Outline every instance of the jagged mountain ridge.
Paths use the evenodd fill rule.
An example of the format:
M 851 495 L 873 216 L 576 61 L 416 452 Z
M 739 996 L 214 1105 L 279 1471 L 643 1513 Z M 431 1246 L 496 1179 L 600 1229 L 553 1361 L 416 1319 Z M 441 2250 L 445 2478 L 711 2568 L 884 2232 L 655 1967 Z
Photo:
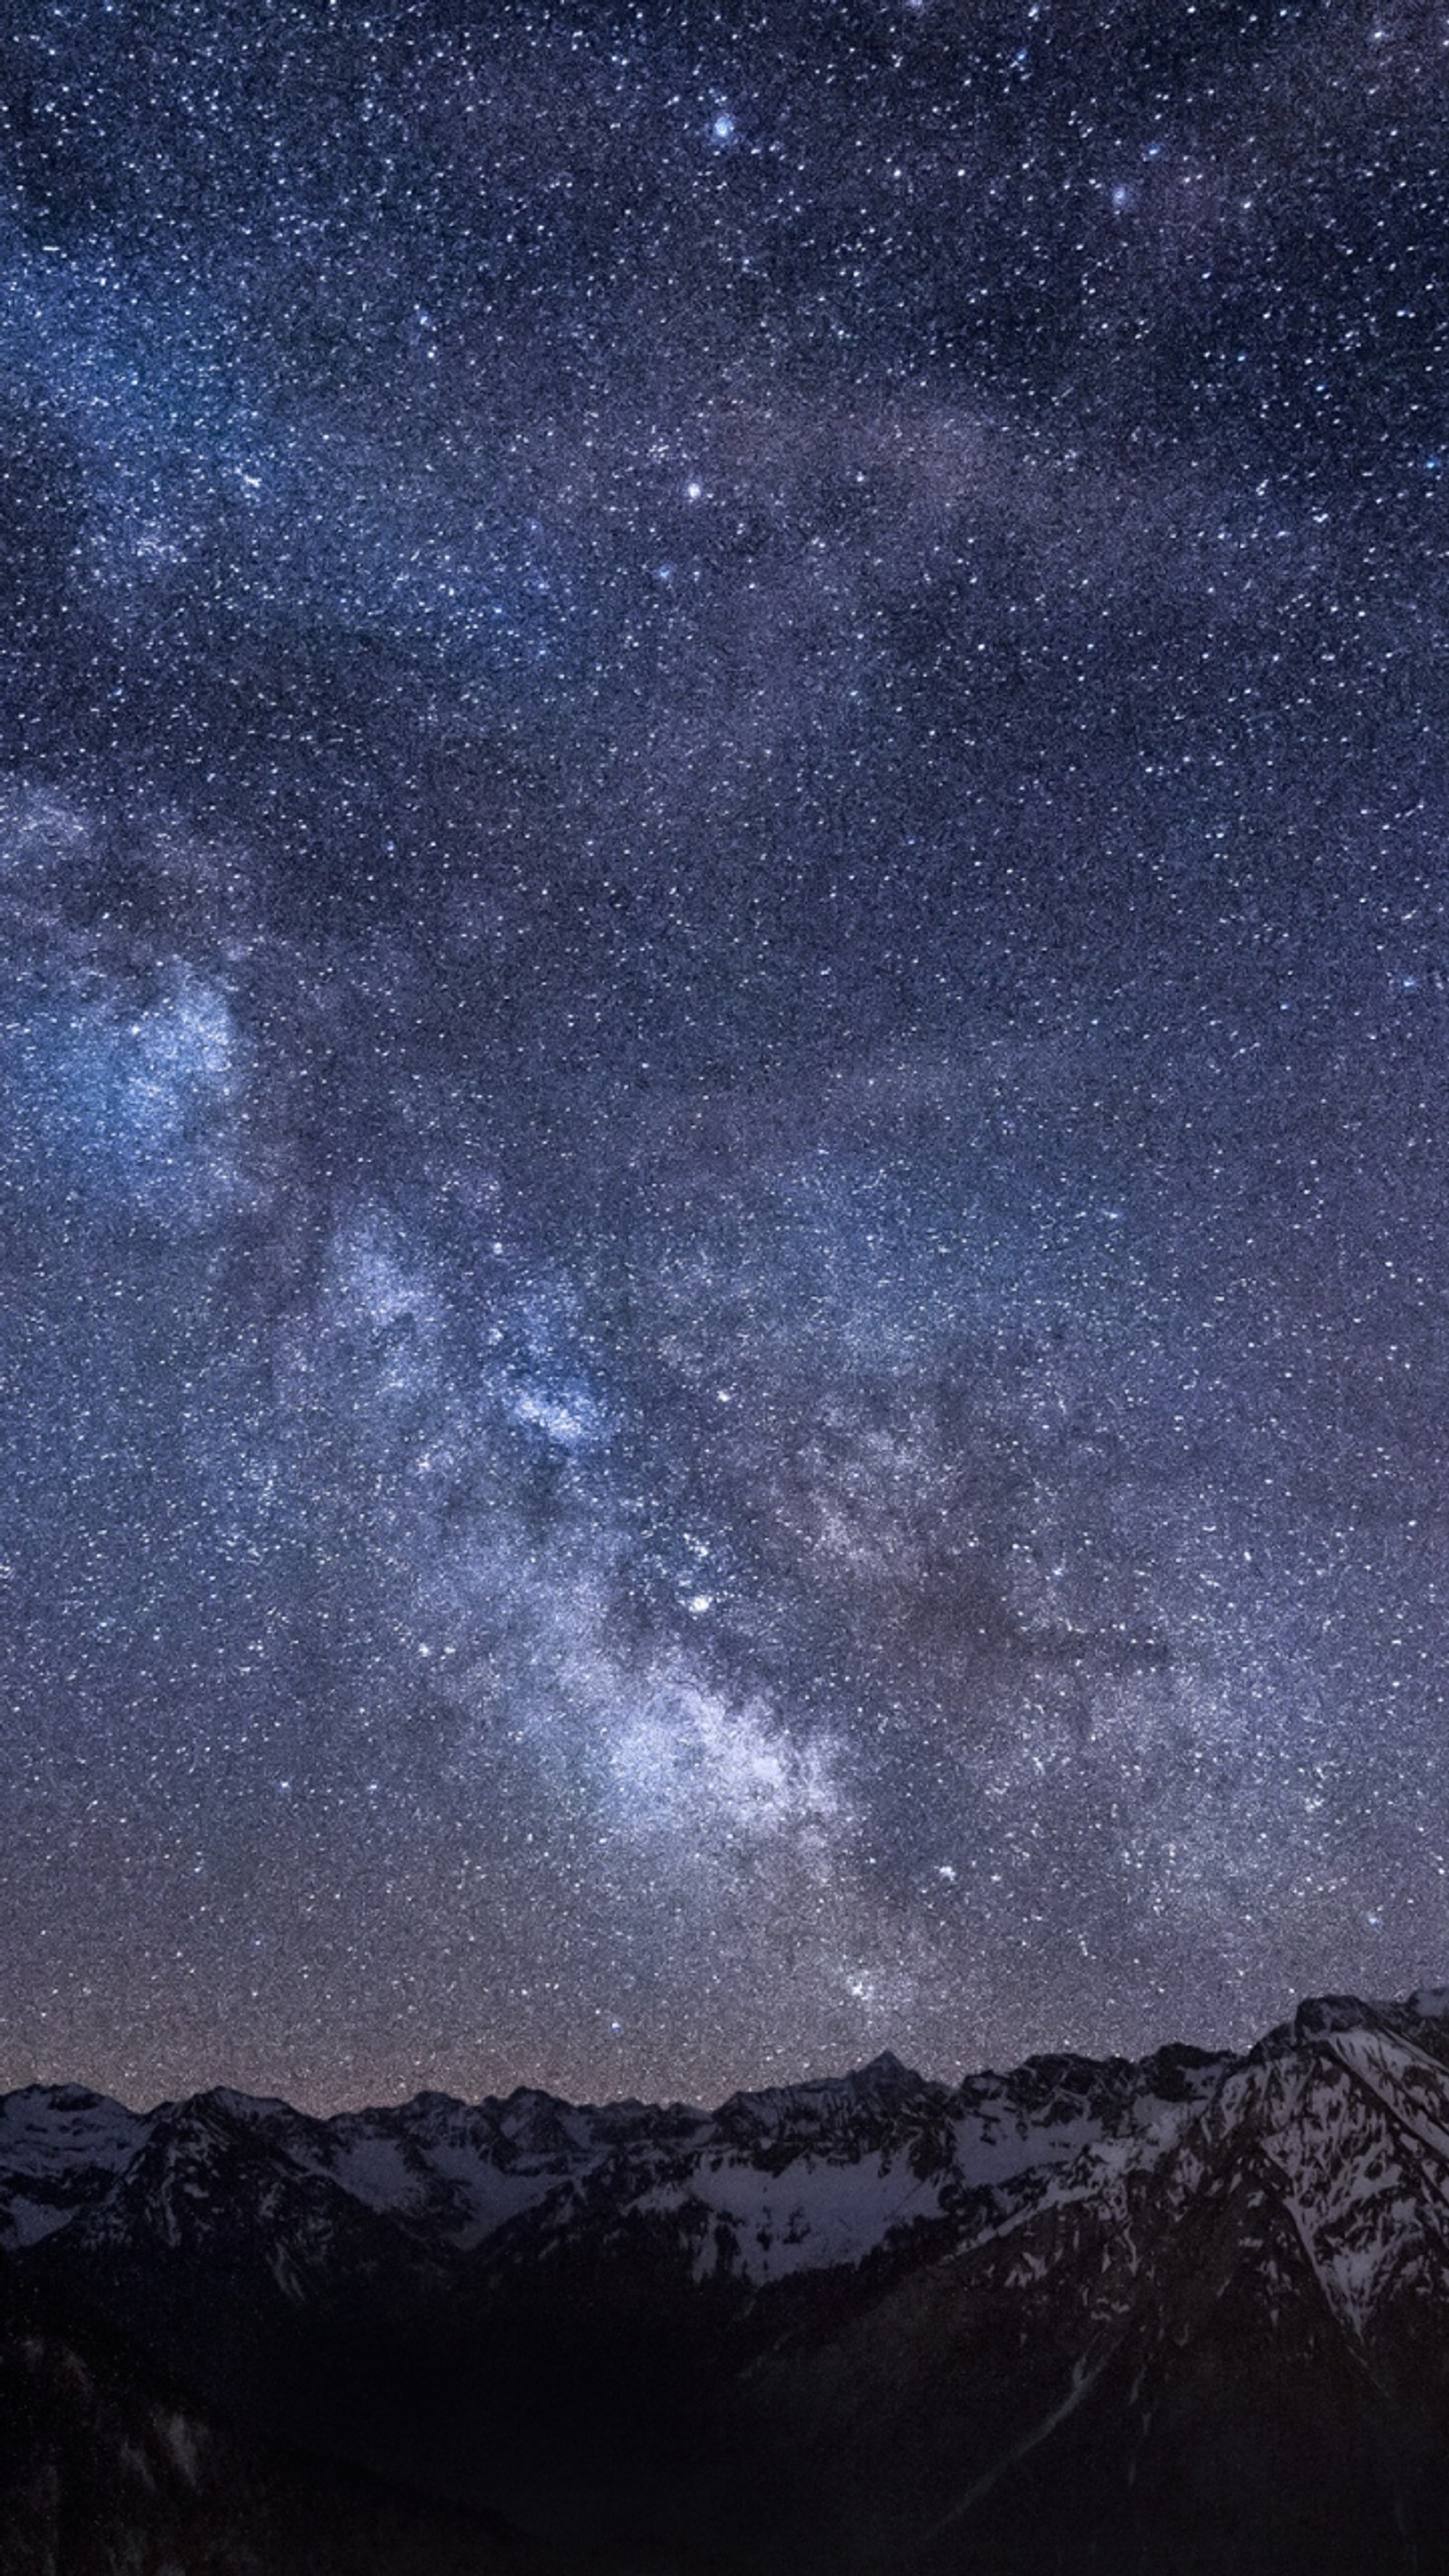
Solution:
M 81 2350 L 99 2332 L 141 2384 L 178 2389 L 203 2418 L 385 2476 L 400 2495 L 494 2517 L 575 2563 L 752 2569 L 1103 2569 L 1449 2568 L 1449 2043 L 1449 1990 L 1382 2005 L 1320 1998 L 1241 2056 L 1173 2046 L 1137 2063 L 1054 2056 L 948 2087 L 884 2057 L 845 2079 L 735 2096 L 713 2113 L 624 2102 L 590 2110 L 525 2091 L 470 2107 L 439 2096 L 324 2120 L 222 2090 L 139 2115 L 76 2088 L 35 2088 L 0 2100 L 0 2242 L 22 2311 Z
M 31 2087 L 0 2098 L 0 2249 L 18 2253 L 69 2227 L 89 2244 L 126 2240 L 143 2223 L 178 2244 L 188 2227 L 187 2202 L 203 2210 L 207 2167 L 226 2168 L 230 2199 L 256 2191 L 280 2232 L 284 2204 L 304 2226 L 330 2206 L 340 2226 L 375 2217 L 441 2260 L 614 2212 L 672 2214 L 699 2239 L 697 2269 L 720 2268 L 758 2286 L 788 2271 L 858 2261 L 902 2230 L 958 2208 L 965 2196 L 1062 2163 L 1150 2107 L 1188 2106 L 1229 2060 L 1172 2047 L 1141 2063 L 1041 2055 L 1010 2074 L 971 2076 L 955 2087 L 915 2075 L 888 2052 L 846 2077 L 732 2096 L 715 2113 L 632 2102 L 577 2107 L 530 2088 L 472 2106 L 429 2092 L 395 2109 L 310 2117 L 279 2101 L 218 2088 L 140 2115 L 81 2087 Z

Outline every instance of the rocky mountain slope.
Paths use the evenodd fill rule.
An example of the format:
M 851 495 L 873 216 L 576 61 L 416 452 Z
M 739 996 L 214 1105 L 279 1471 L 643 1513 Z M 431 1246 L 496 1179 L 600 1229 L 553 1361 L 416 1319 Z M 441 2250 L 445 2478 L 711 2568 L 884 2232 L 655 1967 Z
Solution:
M 635 2571 L 1045 2576 L 1045 2571 L 1449 2571 L 1449 1991 L 1395 2004 L 1321 1999 L 1239 2058 L 1171 2047 L 1138 2064 L 1052 2057 L 948 2088 L 883 2057 L 846 2079 L 735 2097 L 713 2113 L 626 2103 L 581 2110 L 531 2091 L 469 2107 L 439 2097 L 323 2121 L 221 2090 L 139 2115 L 77 2088 L 35 2088 L 1 2100 L 0 2569 L 10 2576 L 238 2569 Z

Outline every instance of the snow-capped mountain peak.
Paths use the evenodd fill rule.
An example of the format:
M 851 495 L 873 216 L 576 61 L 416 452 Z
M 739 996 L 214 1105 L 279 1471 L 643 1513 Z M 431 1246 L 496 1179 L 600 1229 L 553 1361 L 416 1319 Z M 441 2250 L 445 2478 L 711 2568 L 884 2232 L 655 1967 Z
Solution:
M 734 2095 L 713 2111 L 629 2102 L 577 2107 L 530 2089 L 468 2105 L 439 2094 L 321 2119 L 222 2087 L 141 2115 L 76 2087 L 33 2087 L 0 2101 L 0 2276 L 29 2318 L 88 2316 L 207 2420 L 209 2407 L 374 2470 L 379 2425 L 406 2482 L 453 2497 L 478 2486 L 529 2513 L 556 2488 L 559 2445 L 578 2447 L 582 2497 L 618 2492 L 626 2566 L 642 2490 L 600 2459 L 600 2427 L 639 2460 L 687 2398 L 706 2483 L 735 2492 L 734 2461 L 764 2462 L 759 2493 L 797 2499 L 787 2543 L 754 2529 L 695 2564 L 945 2576 L 966 2565 L 1020 2572 L 1180 2565 L 1243 2576 L 1321 2566 L 1345 2576 L 1440 2566 L 1449 2487 L 1449 1989 L 1427 1987 L 1401 2003 L 1318 1996 L 1241 2055 L 1170 2045 L 1139 2061 L 1055 2054 L 946 2085 L 884 2054 L 851 2075 Z M 648 2470 L 652 2497 L 684 2476 L 674 2453 Z M 172 2422 L 171 2396 L 147 2401 L 146 2426 Z M 1198 2539 L 1230 2510 L 1231 2530 L 1204 2555 Z M 88 2420 L 106 2411 L 92 2365 Z M 149 2459 L 145 2426 L 124 2443 Z

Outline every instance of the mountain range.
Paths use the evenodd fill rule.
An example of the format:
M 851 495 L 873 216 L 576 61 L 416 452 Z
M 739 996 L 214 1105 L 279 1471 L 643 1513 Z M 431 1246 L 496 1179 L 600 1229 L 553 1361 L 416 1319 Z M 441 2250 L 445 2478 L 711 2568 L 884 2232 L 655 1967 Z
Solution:
M 1171 2045 L 1138 2062 L 1054 2055 L 947 2086 L 884 2056 L 845 2078 L 735 2095 L 715 2111 L 625 2102 L 583 2109 L 530 2089 L 469 2106 L 429 2092 L 400 2107 L 319 2117 L 222 2089 L 138 2113 L 80 2087 L 35 2086 L 0 2098 L 0 2576 L 816 2576 L 1287 2576 L 1449 2571 L 1449 1988 L 1386 2004 L 1320 1997 L 1241 2055 Z

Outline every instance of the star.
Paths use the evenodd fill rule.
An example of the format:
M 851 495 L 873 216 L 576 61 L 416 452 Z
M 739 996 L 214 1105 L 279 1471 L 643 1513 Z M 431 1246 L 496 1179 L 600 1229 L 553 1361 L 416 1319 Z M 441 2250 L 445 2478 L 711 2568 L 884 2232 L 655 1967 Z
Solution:
M 1064 2040 L 1135 2054 L 1171 2035 L 1239 2045 L 1299 1987 L 1408 1990 L 1449 1946 L 1442 1442 L 1444 848 L 1434 259 L 1443 196 L 1428 26 L 1375 46 L 1374 169 L 1331 12 L 1259 28 L 1249 13 L 1027 13 L 993 45 L 943 11 L 691 21 L 647 0 L 631 34 L 514 5 L 460 29 L 373 14 L 346 50 L 289 5 L 196 0 L 137 50 L 112 12 L 28 47 L 6 178 L 0 700 L 0 1709 L 6 1782 L 0 2081 L 50 2075 L 154 2100 L 220 2081 L 322 2107 L 417 2089 L 706 2096 L 851 2060 L 863 2027 L 943 2075 Z

